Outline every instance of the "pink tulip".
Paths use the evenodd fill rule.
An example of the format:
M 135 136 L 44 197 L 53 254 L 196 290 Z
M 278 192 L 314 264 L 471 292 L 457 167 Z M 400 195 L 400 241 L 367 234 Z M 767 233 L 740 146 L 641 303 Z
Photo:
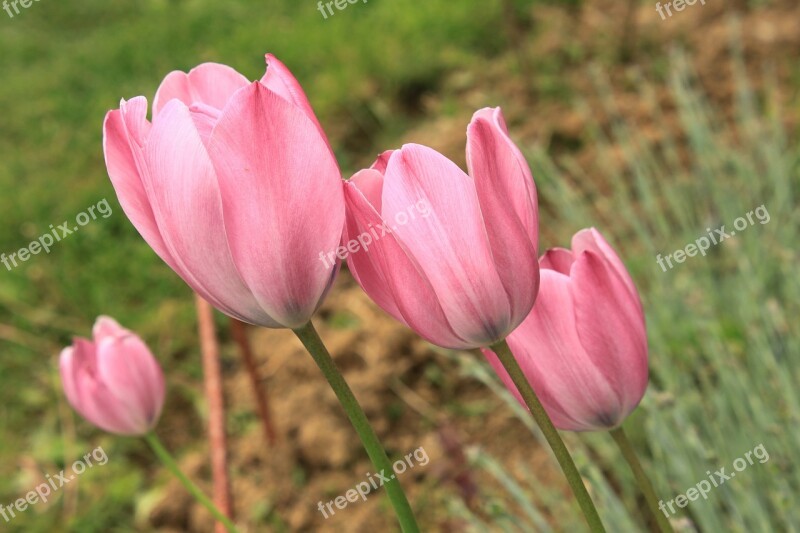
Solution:
M 282 63 L 269 54 L 264 78 L 252 83 L 230 67 L 206 62 L 187 73 L 173 72 L 164 79 L 155 97 L 152 125 L 147 119 L 147 101 L 143 96 L 121 102 L 120 109 L 108 112 L 104 125 L 104 150 L 108 171 L 123 210 L 148 244 L 195 291 L 225 313 L 246 322 L 269 327 L 299 327 L 307 323 L 331 285 L 340 266 L 338 261 L 323 264 L 317 257 L 337 248 L 344 230 L 345 210 L 340 173 L 333 153 L 300 85 Z
M 527 316 L 536 298 L 539 278 L 537 256 L 538 230 L 538 210 L 535 186 L 526 160 L 509 137 L 500 109 L 485 108 L 475 113 L 467 131 L 467 159 L 470 175 L 433 149 L 413 143 L 383 154 L 370 168 L 358 172 L 345 186 L 350 243 L 370 240 L 369 244 L 349 256 L 348 262 L 351 272 L 370 297 L 384 310 L 434 344 L 454 348 L 485 346 L 504 338 Z
M 645 320 L 637 290 L 623 263 L 598 231 L 593 228 L 580 231 L 572 238 L 572 251 L 560 248 L 549 249 L 540 261 L 541 283 L 538 300 L 531 313 L 507 341 L 525 375 L 557 428 L 574 432 L 617 428 L 641 401 L 648 383 L 648 353 Z M 493 351 L 483 351 L 500 377 L 522 404 L 522 398 Z
M 144 435 L 154 428 L 160 417 L 165 395 L 165 386 L 162 370 L 146 345 L 137 335 L 122 327 L 112 318 L 100 316 L 93 327 L 93 341 L 76 337 L 72 346 L 63 349 L 60 356 L 60 374 L 67 400 L 73 408 L 91 423 L 108 432 L 123 435 Z

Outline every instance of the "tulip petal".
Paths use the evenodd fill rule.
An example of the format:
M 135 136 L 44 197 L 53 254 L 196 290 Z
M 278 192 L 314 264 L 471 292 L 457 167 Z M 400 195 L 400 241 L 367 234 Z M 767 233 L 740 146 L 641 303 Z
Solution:
M 208 146 L 213 129 L 217 121 L 221 115 L 221 111 L 204 104 L 192 104 L 189 108 L 195 126 L 203 142 L 204 146 Z
M 96 343 L 106 338 L 116 338 L 130 333 L 130 331 L 124 328 L 115 320 L 109 316 L 101 315 L 96 320 L 92 330 L 93 340 Z
M 65 395 L 68 401 L 73 407 L 77 405 L 78 395 L 78 386 L 75 369 L 74 346 L 68 346 L 61 351 L 59 358 L 59 367 L 61 380 Z
M 405 146 L 391 155 L 384 181 L 382 208 L 382 215 L 431 284 L 450 324 L 461 338 L 472 340 L 476 346 L 490 344 L 504 337 L 510 329 L 510 311 L 508 297 L 499 277 L 490 249 L 472 179 L 448 159 L 428 147 L 413 144 Z M 423 200 L 429 207 L 427 216 L 423 216 L 414 209 Z
M 157 90 L 153 105 L 154 117 L 158 115 L 171 99 L 177 99 L 184 103 L 187 107 L 198 102 L 217 109 L 222 110 L 232 95 L 239 89 L 247 85 L 249 81 L 234 69 L 226 65 L 214 63 L 204 63 L 192 69 L 188 74 L 181 71 L 174 71 L 167 75 Z
M 530 312 L 538 292 L 539 268 L 537 252 L 538 234 L 538 207 L 534 183 L 526 162 L 517 148 L 508 136 L 500 109 L 487 109 L 476 112 L 467 131 L 467 159 L 470 175 L 474 178 L 476 190 L 494 261 L 512 307 L 512 315 L 522 320 Z
M 97 357 L 97 377 L 111 392 L 126 409 L 137 412 L 151 430 L 159 418 L 165 394 L 165 386 L 163 374 L 151 352 L 140 338 L 130 332 L 118 338 L 106 338 L 96 343 Z
M 550 270 L 542 270 L 540 292 L 537 302 L 528 318 L 509 336 L 508 343 L 522 369 L 556 426 L 561 429 L 578 431 L 605 428 L 614 426 L 620 414 L 620 399 L 603 371 L 602 362 L 590 359 L 580 342 L 576 333 L 575 310 L 570 278 Z M 509 377 L 500 371 L 500 361 L 489 359 L 510 390 L 518 394 Z M 606 410 L 598 417 L 598 409 Z
M 572 251 L 562 248 L 553 248 L 547 250 L 540 260 L 539 263 L 541 269 L 546 269 L 553 270 L 562 274 L 569 276 L 572 264 L 574 263 L 574 257 Z
M 66 396 L 70 404 L 80 414 L 91 423 L 109 432 L 124 435 L 144 434 L 148 429 L 144 419 L 138 416 L 138 413 L 127 409 L 118 402 L 115 397 L 97 378 L 97 358 L 94 344 L 84 339 L 75 339 L 73 346 L 62 351 L 60 359 L 60 372 Z
M 336 267 L 325 265 L 319 258 L 336 247 L 342 238 L 345 214 L 341 177 L 335 160 L 318 128 L 302 110 L 271 91 L 258 81 L 237 92 L 228 103 L 212 134 L 209 151 L 220 185 L 225 229 L 235 265 L 260 304 L 283 327 L 299 327 L 307 322 L 332 282 Z
M 161 259 L 175 270 L 175 263 L 162 238 L 143 183 L 148 170 L 144 161 L 143 149 L 149 133 L 150 125 L 146 120 L 147 102 L 144 97 L 138 97 L 126 102 L 122 100 L 119 110 L 110 111 L 105 117 L 103 145 L 106 163 L 109 175 L 123 211 L 140 234 Z
M 376 170 L 382 174 L 385 174 L 389 161 L 394 150 L 387 150 L 382 152 L 371 166 L 370 168 Z
M 475 180 L 479 198 L 485 213 L 487 205 L 491 210 L 487 218 L 493 221 L 495 216 L 499 216 L 499 222 L 510 229 L 514 226 L 511 215 L 515 215 L 533 245 L 534 249 L 538 249 L 538 202 L 535 184 L 527 161 L 510 137 L 500 108 L 485 108 L 475 113 L 467 131 L 467 161 L 470 174 Z
M 617 274 L 624 283 L 630 294 L 638 301 L 639 299 L 638 292 L 632 279 L 626 268 L 617 254 L 605 239 L 600 232 L 593 228 L 589 228 L 580 231 L 573 236 L 572 243 L 572 248 L 574 257 L 578 257 L 585 251 L 591 251 L 606 259 L 614 269 Z
M 242 280 L 233 262 L 225 233 L 220 192 L 214 169 L 194 122 L 192 114 L 182 102 L 174 100 L 169 102 L 154 122 L 146 152 L 152 206 L 166 245 L 179 267 L 177 271 L 189 285 L 210 302 L 228 314 L 247 322 L 276 328 L 278 323 L 265 313 Z
M 591 251 L 585 251 L 577 259 L 572 270 L 572 293 L 575 303 L 576 330 L 581 343 L 590 359 L 613 388 L 623 393 L 621 419 L 636 407 L 644 394 L 648 382 L 647 339 L 645 324 L 638 298 L 628 297 L 626 284 L 621 280 L 612 264 L 601 256 Z
M 428 280 L 391 233 L 383 234 L 384 222 L 360 188 L 374 191 L 382 177 L 375 170 L 363 170 L 345 184 L 345 196 L 348 212 L 348 232 L 351 239 L 358 235 L 369 235 L 375 237 L 367 250 L 361 250 L 348 256 L 348 265 L 352 274 L 368 295 L 384 310 L 413 329 L 424 338 L 437 345 L 456 349 L 472 347 L 470 343 L 459 337 L 450 325 Z
M 273 92 L 303 110 L 306 114 L 315 124 L 323 137 L 327 143 L 327 138 L 302 87 L 288 68 L 272 54 L 266 54 L 267 69 L 264 75 L 261 79 L 261 83 Z

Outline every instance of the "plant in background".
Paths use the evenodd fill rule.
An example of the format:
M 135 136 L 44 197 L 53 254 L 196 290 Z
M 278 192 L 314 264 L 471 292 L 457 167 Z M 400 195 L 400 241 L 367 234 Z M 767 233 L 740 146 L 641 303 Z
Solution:
M 60 356 L 60 374 L 65 394 L 70 405 L 87 420 L 101 429 L 119 435 L 144 437 L 158 458 L 181 482 L 197 501 L 207 508 L 212 515 L 231 533 L 238 531 L 235 526 L 188 477 L 183 474 L 175 461 L 157 437 L 154 431 L 160 417 L 165 397 L 165 383 L 161 368 L 145 343 L 134 333 L 122 327 L 110 317 L 101 316 L 96 321 L 92 331 L 93 339 L 76 338 L 72 346 L 64 348 Z

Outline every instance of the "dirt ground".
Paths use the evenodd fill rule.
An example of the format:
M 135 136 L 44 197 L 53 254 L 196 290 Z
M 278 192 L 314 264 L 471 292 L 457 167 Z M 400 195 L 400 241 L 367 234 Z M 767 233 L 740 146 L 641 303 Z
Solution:
M 497 397 L 474 380 L 461 377 L 453 360 L 386 315 L 367 298 L 345 270 L 314 322 L 393 458 L 423 446 L 430 463 L 407 471 L 401 478 L 421 522 L 438 531 L 460 531 L 460 526 L 445 515 L 444 498 L 459 498 L 469 505 L 487 481 L 467 467 L 463 455 L 466 446 L 479 445 L 508 466 L 524 460 L 544 482 L 569 492 L 544 451 L 536 448 L 526 430 Z M 237 513 L 249 517 L 255 508 L 264 516 L 274 510 L 290 531 L 386 531 L 396 527 L 384 495 L 372 494 L 366 502 L 353 503 L 326 521 L 317 509 L 318 501 L 329 501 L 364 480 L 371 467 L 342 410 L 309 356 L 290 331 L 250 330 L 280 439 L 273 448 L 265 443 L 258 425 L 251 421 L 245 434 L 232 436 L 230 453 Z M 396 144 L 411 140 L 434 147 L 464 166 L 464 132 L 472 112 L 490 97 L 503 107 L 514 139 L 523 144 L 539 143 L 555 153 L 568 152 L 589 169 L 597 155 L 584 134 L 589 121 L 609 122 L 600 109 L 587 61 L 564 63 L 562 76 L 575 98 L 557 100 L 532 94 L 520 78 L 507 75 L 508 69 L 518 67 L 512 54 L 465 71 L 448 73 L 437 93 L 421 95 L 421 121 Z M 621 116 L 634 122 L 645 137 L 656 141 L 665 129 L 677 124 L 666 86 L 658 89 L 657 98 L 665 113 L 665 122 L 656 123 L 648 106 L 642 102 L 630 75 L 636 67 L 646 74 L 653 72 L 672 45 L 684 44 L 702 85 L 715 103 L 728 110 L 734 97 L 730 48 L 731 23 L 726 15 L 739 2 L 706 2 L 662 21 L 648 2 L 638 9 L 632 60 L 606 71 L 611 78 Z M 791 61 L 800 51 L 800 5 L 791 0 L 749 11 L 739 7 L 742 45 L 751 80 L 762 80 L 765 69 L 773 72 L 781 88 L 797 86 L 790 76 Z M 626 2 L 591 1 L 578 16 L 553 7 L 537 11 L 533 19 L 549 22 L 524 42 L 528 57 L 564 54 L 565 46 L 576 39 L 588 50 L 589 59 L 598 59 L 592 50 L 616 50 L 626 15 Z M 213 531 L 205 513 L 173 482 L 151 516 L 151 523 L 165 531 Z M 231 414 L 254 411 L 249 380 L 232 346 L 226 346 L 226 394 Z M 205 449 L 184 457 L 184 466 L 194 478 L 209 479 Z M 782 119 L 792 128 L 797 124 L 798 108 L 787 107 Z M 457 112 L 447 115 L 441 112 L 444 100 L 455 98 L 460 102 Z M 187 445 L 178 429 L 165 437 L 176 445 Z M 358 160 L 367 166 L 375 153 L 365 151 Z M 786 104 L 798 101 L 792 90 L 784 90 Z M 574 104 L 579 98 L 590 103 L 589 111 Z M 163 426 L 181 428 L 181 421 L 172 419 Z

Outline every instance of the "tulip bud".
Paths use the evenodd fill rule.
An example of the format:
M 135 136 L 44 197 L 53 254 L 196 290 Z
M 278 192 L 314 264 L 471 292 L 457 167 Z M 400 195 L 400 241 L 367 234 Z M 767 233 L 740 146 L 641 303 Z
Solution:
M 283 64 L 269 54 L 266 76 L 252 83 L 227 65 L 204 63 L 188 73 L 174 72 L 167 76 L 156 93 L 152 125 L 147 119 L 147 100 L 143 97 L 121 102 L 120 109 L 108 112 L 104 125 L 104 150 L 108 172 L 124 212 L 154 251 L 196 292 L 221 311 L 244 322 L 269 327 L 297 328 L 307 323 L 332 284 L 341 264 L 334 254 L 344 230 L 345 211 L 341 176 L 334 155 L 300 85 Z M 331 261 L 321 262 L 318 257 L 333 257 Z
M 470 175 L 466 174 L 447 158 L 430 148 L 413 143 L 385 153 L 368 169 L 360 171 L 344 187 L 348 211 L 347 228 L 350 244 L 363 244 L 369 236 L 369 246 L 348 255 L 349 268 L 366 293 L 383 309 L 434 344 L 451 348 L 470 348 L 489 345 L 506 337 L 528 314 L 535 300 L 538 287 L 538 212 L 535 186 L 526 161 L 509 137 L 500 109 L 486 109 L 475 113 L 467 131 L 467 157 Z
M 630 276 L 618 256 L 597 230 L 593 228 L 578 232 L 572 239 L 572 250 L 557 248 L 549 250 L 540 260 L 541 276 L 539 296 L 531 313 L 506 340 L 525 375 L 556 427 L 563 430 L 582 431 L 617 428 L 641 401 L 648 383 L 648 355 L 645 319 L 637 290 Z M 495 370 L 512 393 L 522 402 L 516 388 L 494 353 L 489 350 L 483 350 Z
M 157 425 L 165 397 L 165 386 L 162 370 L 146 345 L 137 335 L 122 327 L 112 318 L 100 316 L 93 327 L 93 340 L 76 338 L 71 346 L 64 349 L 60 356 L 60 374 L 67 400 L 73 408 L 91 423 L 108 432 L 123 435 L 145 435 Z

